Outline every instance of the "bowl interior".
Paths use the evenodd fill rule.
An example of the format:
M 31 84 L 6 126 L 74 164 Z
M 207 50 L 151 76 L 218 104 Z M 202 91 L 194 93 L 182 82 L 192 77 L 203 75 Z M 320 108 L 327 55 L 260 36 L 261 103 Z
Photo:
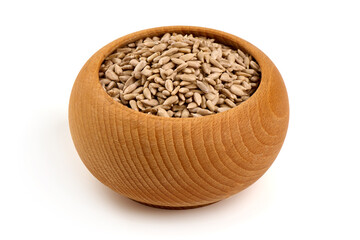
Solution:
M 261 69 L 261 77 L 259 85 L 254 93 L 247 100 L 235 107 L 221 113 L 218 113 L 200 117 L 203 118 L 209 118 L 218 115 L 233 111 L 253 101 L 254 97 L 264 91 L 262 86 L 264 82 L 266 82 L 268 78 L 268 68 L 265 67 L 269 60 L 264 53 L 250 43 L 245 40 L 231 34 L 217 30 L 208 28 L 189 26 L 169 26 L 165 27 L 161 27 L 143 30 L 129 34 L 113 41 L 98 51 L 102 57 L 98 58 L 96 64 L 97 68 L 95 72 L 99 72 L 100 67 L 105 58 L 118 48 L 143 38 L 149 37 L 160 36 L 166 33 L 171 33 L 192 34 L 195 36 L 201 36 L 215 39 L 216 42 L 226 45 L 235 49 L 239 49 L 250 54 L 257 62 Z M 125 111 L 131 111 L 132 113 L 141 114 L 153 118 L 153 117 L 158 118 L 161 116 L 156 116 L 136 111 L 112 99 L 102 88 L 98 76 L 96 77 L 99 86 L 104 94 L 111 101 L 123 107 Z M 166 118 L 166 119 L 175 121 L 180 120 L 194 120 L 200 118 Z

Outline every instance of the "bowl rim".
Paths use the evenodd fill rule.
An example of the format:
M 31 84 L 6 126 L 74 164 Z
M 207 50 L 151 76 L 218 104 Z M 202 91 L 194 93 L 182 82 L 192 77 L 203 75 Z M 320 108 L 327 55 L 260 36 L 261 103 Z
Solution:
M 96 89 L 94 90 L 99 90 L 106 100 L 112 104 L 117 104 L 116 107 L 118 107 L 123 111 L 127 112 L 130 114 L 141 114 L 137 116 L 141 118 L 145 117 L 159 120 L 174 121 L 198 121 L 205 118 L 208 119 L 226 115 L 245 107 L 257 100 L 258 96 L 262 95 L 266 91 L 265 87 L 270 79 L 272 68 L 265 68 L 264 66 L 268 64 L 273 64 L 269 58 L 258 48 L 247 41 L 237 36 L 220 30 L 210 28 L 193 26 L 174 25 L 176 26 L 167 26 L 150 28 L 141 30 L 128 34 L 116 39 L 99 49 L 93 56 L 100 55 L 101 57 L 96 58 L 95 64 L 96 66 L 96 77 L 94 78 L 97 82 Z M 240 49 L 250 54 L 256 60 L 260 67 L 261 71 L 261 77 L 259 85 L 255 92 L 246 100 L 240 104 L 226 111 L 209 115 L 198 117 L 177 118 L 173 117 L 165 117 L 149 114 L 134 110 L 123 104 L 114 100 L 103 88 L 100 83 L 100 79 L 98 75 L 101 65 L 106 57 L 108 56 L 119 47 L 136 41 L 142 38 L 162 35 L 167 32 L 186 33 L 198 32 L 199 30 L 202 34 L 197 33 L 192 35 L 214 38 L 216 42 L 222 43 L 225 41 L 229 41 L 237 44 Z M 232 44 L 224 43 L 232 48 Z

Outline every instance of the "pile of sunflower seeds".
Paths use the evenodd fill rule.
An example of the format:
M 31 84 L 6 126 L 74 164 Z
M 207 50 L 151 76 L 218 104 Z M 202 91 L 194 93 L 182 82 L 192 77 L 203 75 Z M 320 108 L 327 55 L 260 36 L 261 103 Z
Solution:
M 259 65 L 249 54 L 245 53 L 239 49 L 235 50 L 217 42 L 213 39 L 173 33 L 167 33 L 160 37 L 141 39 L 124 47 L 120 47 L 104 60 L 100 68 L 99 74 L 100 82 L 105 91 L 115 100 L 137 111 L 164 117 L 198 117 L 223 112 L 236 106 L 250 97 L 256 90 L 260 82 L 261 72 Z

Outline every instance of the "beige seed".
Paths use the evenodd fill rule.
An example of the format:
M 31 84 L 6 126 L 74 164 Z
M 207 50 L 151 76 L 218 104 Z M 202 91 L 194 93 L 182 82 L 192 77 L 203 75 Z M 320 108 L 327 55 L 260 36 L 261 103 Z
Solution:
M 221 88 L 221 93 L 222 93 L 227 97 L 231 99 L 234 99 L 234 97 L 231 92 L 227 89 L 223 88 L 222 90 Z
M 172 68 L 176 65 L 172 62 L 170 62 L 166 63 L 166 64 L 162 66 L 162 69 L 167 70 Z
M 119 81 L 119 78 L 117 74 L 113 71 L 109 69 L 105 72 L 106 79 L 107 78 L 113 81 Z
M 216 106 L 211 102 L 213 101 L 207 100 L 206 103 L 206 105 L 210 111 L 215 112 L 217 110 Z
M 175 113 L 174 116 L 175 117 L 181 117 L 181 113 L 183 112 L 179 111 Z
M 218 93 L 213 100 L 211 100 L 212 103 L 215 107 L 218 103 L 219 101 L 219 97 Z
M 225 99 L 225 103 L 230 107 L 232 108 L 237 106 L 236 105 L 236 104 L 229 99 Z
M 211 73 L 211 69 L 209 64 L 207 63 L 203 63 L 202 65 L 202 69 L 206 74 L 210 74 Z
M 189 54 L 186 54 L 180 57 L 180 59 L 186 62 L 187 61 L 191 60 L 196 54 L 191 53 L 187 53 Z
M 132 94 L 126 94 L 122 97 L 126 100 L 130 100 L 135 99 L 138 94 L 134 93 L 130 93 Z
M 173 82 L 170 80 L 166 80 L 165 83 L 165 88 L 170 92 L 172 92 L 174 89 Z
M 187 107 L 188 109 L 192 109 L 197 107 L 198 105 L 194 102 L 192 102 L 188 104 Z
M 129 103 L 130 107 L 134 110 L 139 111 L 137 104 L 135 100 L 130 100 Z
M 186 100 L 184 95 L 181 93 L 179 93 L 178 96 L 179 97 L 181 101 L 185 101 Z
M 156 45 L 156 42 L 152 41 L 150 42 L 144 42 L 144 45 L 147 47 L 152 47 Z
M 168 42 L 171 36 L 171 34 L 169 33 L 165 33 L 161 39 L 160 41 L 162 42 L 166 42 L 164 43 Z
M 137 103 L 137 107 L 141 110 L 144 111 L 145 109 L 145 108 L 144 104 L 140 101 L 135 102 Z
M 117 64 L 115 64 L 114 67 L 114 72 L 118 75 L 120 75 L 122 72 L 122 68 Z
M 101 79 L 100 82 L 102 85 L 106 85 L 110 83 L 112 81 L 108 79 L 103 78 L 105 79 Z
M 208 87 L 202 82 L 201 81 L 197 81 L 196 84 L 200 89 L 201 90 L 205 93 L 208 93 L 209 91 Z
M 211 57 L 210 56 L 209 62 L 216 67 L 217 67 L 224 70 L 225 68 L 215 59 Z
M 187 45 L 189 44 L 182 42 L 175 42 L 171 44 L 171 47 L 181 48 L 189 46 Z
M 188 62 L 188 67 L 190 67 L 196 69 L 200 68 L 201 64 L 199 61 L 188 61 L 187 64 Z
M 150 99 L 152 100 L 146 99 L 140 101 L 142 102 L 142 103 L 146 105 L 150 106 L 154 107 L 152 106 L 157 106 L 158 105 L 158 101 L 155 99 Z
M 206 77 L 213 79 L 214 79 L 214 80 L 219 78 L 221 74 L 222 73 L 212 73 Z
M 209 110 L 200 108 L 200 109 L 197 110 L 197 114 L 199 114 L 203 116 L 210 115 L 214 113 L 210 111 Z
M 179 77 L 179 78 L 184 81 L 196 81 L 196 75 L 192 74 L 182 74 L 177 76 Z
M 250 61 L 250 67 L 258 71 L 260 71 L 260 68 L 258 64 L 254 61 Z
M 171 95 L 171 92 L 167 90 L 163 90 L 162 93 L 163 95 L 167 97 Z
M 217 111 L 217 112 L 222 113 L 220 112 L 224 112 L 232 108 L 226 107 L 220 107 L 222 108 L 218 108 Z
M 229 54 L 227 57 L 228 60 L 231 65 L 233 65 L 235 62 L 235 58 L 234 54 Z
M 186 68 L 183 70 L 183 73 L 190 74 L 196 73 L 194 72 L 196 71 L 192 68 Z
M 176 64 L 178 65 L 185 64 L 185 61 L 182 60 L 177 58 L 171 58 L 171 61 Z
M 176 95 L 181 87 L 179 86 L 177 86 L 171 93 L 171 95 Z
M 214 86 L 216 85 L 216 84 L 215 80 L 214 80 L 210 78 L 205 78 L 205 81 Z
M 107 91 L 108 89 L 108 91 L 115 87 L 116 85 L 117 84 L 113 81 L 111 82 L 110 82 L 106 88 Z
M 157 111 L 157 115 L 159 116 L 166 117 L 170 117 L 167 112 L 167 111 L 160 107 L 159 107 Z
M 220 80 L 227 82 L 232 82 L 233 80 L 228 73 L 224 72 L 226 73 L 224 73 L 220 76 Z
M 170 61 L 170 57 L 169 56 L 165 56 L 161 58 L 158 63 L 162 66 L 163 65 L 169 62 Z
M 188 67 L 188 64 L 186 63 L 184 63 L 180 65 L 173 71 L 175 72 L 179 72 Z
M 174 112 L 170 110 L 167 110 L 167 112 L 169 116 L 169 117 L 173 117 L 174 116 Z
M 190 91 L 186 93 L 185 94 L 185 98 L 189 98 L 193 96 L 194 94 L 195 93 Z
M 201 95 L 199 93 L 195 92 L 193 96 L 193 98 L 195 102 L 199 107 L 201 103 Z
M 201 108 L 205 109 L 206 107 L 206 100 L 205 96 L 202 96 L 202 101 L 200 105 Z
M 142 94 L 140 94 L 136 96 L 136 100 L 141 100 L 145 99 L 144 95 Z
M 240 56 L 240 57 L 244 59 L 246 56 L 244 53 L 245 52 L 242 52 L 239 48 L 237 51 Z
M 177 53 L 179 49 L 177 48 L 172 48 L 168 50 L 163 52 L 164 53 L 160 56 L 171 56 Z
M 198 88 L 196 84 L 191 84 L 186 86 L 189 90 L 196 89 Z
M 151 70 L 148 68 L 144 68 L 141 72 L 141 74 L 147 77 L 148 77 L 152 75 L 152 70 Z
M 182 105 L 183 106 L 175 105 L 172 107 L 172 109 L 174 112 L 181 111 L 184 109 L 186 109 L 186 106 Z
M 164 70 L 166 71 L 164 72 L 166 76 L 170 76 L 174 71 L 173 69 L 166 69 L 168 70 Z
M 185 118 L 189 117 L 189 113 L 190 114 L 188 110 L 187 109 L 183 109 L 181 112 L 181 118 Z
M 250 60 L 247 56 L 244 58 L 245 69 L 246 67 L 248 69 L 249 68 Z
M 177 101 L 178 101 L 178 96 L 171 96 L 167 98 L 163 104 L 164 105 L 171 105 Z
M 230 91 L 236 95 L 239 96 L 246 96 L 247 94 L 247 93 L 243 91 L 243 90 L 240 86 L 236 85 L 232 85 L 230 88 Z
M 140 84 L 140 81 L 139 80 L 134 83 L 130 85 L 126 88 L 125 87 L 124 94 L 125 94 L 133 92 Z
M 180 88 L 179 91 L 180 93 L 184 94 L 190 91 L 188 88 L 182 87 L 184 88 Z
M 156 45 L 151 48 L 150 51 L 153 52 L 160 52 L 166 49 L 167 45 L 168 44 L 162 43 L 157 45 Z
M 199 51 L 197 55 L 198 59 L 202 62 L 204 62 L 204 52 L 203 51 Z
M 132 59 L 131 61 L 130 59 L 130 63 L 129 61 L 130 65 L 132 65 L 134 67 L 136 67 L 139 63 L 140 62 L 136 59 Z
M 131 76 L 124 75 L 126 76 L 119 76 L 119 80 L 122 82 L 126 82 Z
M 179 52 L 186 53 L 191 53 L 191 49 L 186 47 L 187 48 L 179 48 Z
M 207 93 L 204 95 L 207 100 L 213 100 L 214 99 L 216 95 L 212 93 Z
M 161 53 L 157 52 L 155 53 L 154 53 L 147 58 L 147 62 L 149 62 L 149 63 L 153 61 L 153 59 L 154 59 L 159 56 L 161 55 L 159 54 Z
M 252 87 L 248 82 L 244 81 L 243 83 L 242 81 L 242 85 L 244 88 L 244 90 L 250 90 Z
M 135 74 L 136 72 L 140 72 L 142 69 L 143 71 L 143 69 L 147 64 L 148 63 L 144 60 L 143 60 L 139 62 L 136 66 L 134 70 Z
M 143 90 L 143 94 L 145 98 L 150 99 L 148 100 L 152 99 L 152 96 L 150 90 L 148 88 L 144 88 Z

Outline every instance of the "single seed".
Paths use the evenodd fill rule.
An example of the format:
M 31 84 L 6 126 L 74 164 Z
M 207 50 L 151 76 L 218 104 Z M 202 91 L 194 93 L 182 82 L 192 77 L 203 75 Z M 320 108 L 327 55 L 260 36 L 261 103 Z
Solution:
M 151 99 L 152 99 L 151 93 L 149 89 L 148 88 L 144 88 L 143 93 L 144 97 L 150 100 Z
M 189 113 L 190 114 L 188 110 L 187 109 L 183 109 L 181 112 L 181 118 L 185 118 L 189 117 Z
M 106 79 L 107 78 L 113 81 L 118 81 L 119 79 L 118 75 L 113 71 L 109 69 L 105 72 Z
M 130 107 L 134 110 L 139 111 L 139 109 L 135 100 L 130 100 L 129 103 Z
M 199 107 L 201 103 L 201 95 L 199 93 L 195 92 L 193 96 L 193 98 L 195 102 Z
M 167 111 L 160 107 L 159 106 L 157 113 L 158 116 L 166 117 L 170 117 L 167 112 Z
M 187 108 L 190 109 L 196 108 L 198 105 L 194 102 L 192 102 L 188 104 Z
M 150 99 L 152 100 L 146 99 L 142 100 L 141 101 L 141 102 L 149 106 L 157 106 L 158 105 L 158 101 L 155 99 Z
M 135 99 L 138 94 L 134 93 L 130 93 L 132 94 L 125 94 L 123 98 L 126 100 L 130 100 Z
M 163 104 L 164 105 L 171 105 L 177 101 L 178 101 L 178 96 L 171 96 L 167 98 Z
M 174 89 L 173 82 L 170 80 L 166 80 L 165 83 L 165 88 L 170 92 L 172 92 Z
M 225 103 L 230 107 L 232 108 L 237 106 L 236 105 L 236 104 L 229 99 L 225 99 Z
M 205 93 L 208 93 L 209 91 L 208 87 L 202 82 L 201 81 L 197 81 L 196 85 L 197 83 L 197 85 L 200 89 L 201 90 Z
M 197 110 L 197 113 L 203 116 L 208 115 L 214 114 L 213 113 L 213 112 L 206 109 L 201 108 Z
M 216 111 L 216 107 L 215 106 L 212 102 L 213 101 L 207 100 L 206 103 L 207 106 L 210 111 L 215 112 Z
M 243 90 L 240 86 L 236 85 L 232 85 L 230 88 L 230 91 L 236 95 L 239 96 L 246 96 L 247 94 L 247 93 L 243 91 Z

